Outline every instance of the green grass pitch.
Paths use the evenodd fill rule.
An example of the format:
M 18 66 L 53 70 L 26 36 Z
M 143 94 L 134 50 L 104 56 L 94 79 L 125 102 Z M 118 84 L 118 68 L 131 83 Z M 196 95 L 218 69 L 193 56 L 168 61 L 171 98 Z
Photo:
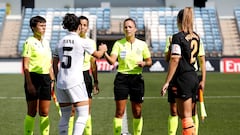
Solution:
M 207 81 L 204 95 L 205 97 L 205 106 L 208 115 L 203 124 L 200 120 L 199 135 L 235 135 L 240 133 L 240 101 L 240 78 L 239 74 L 207 73 Z M 17 74 L 0 74 L 0 106 L 1 110 L 0 117 L 0 134 L 5 135 L 18 135 L 23 134 L 23 122 L 26 112 L 26 105 L 23 86 L 23 75 Z M 169 107 L 167 101 L 167 96 L 163 97 L 160 96 L 160 90 L 167 73 L 145 73 L 143 74 L 145 81 L 145 100 L 143 106 L 143 116 L 144 120 L 143 135 L 167 135 L 167 120 L 169 112 Z M 113 81 L 116 73 L 99 73 L 100 93 L 96 96 L 94 96 L 93 101 L 92 109 L 93 135 L 112 135 L 112 121 L 115 110 L 115 103 L 113 99 Z M 50 112 L 50 120 L 51 122 L 50 135 L 58 135 L 58 122 L 59 118 L 56 107 L 52 101 Z M 132 116 L 129 101 L 128 104 L 127 110 L 128 120 L 128 128 L 131 134 L 132 132 Z M 36 117 L 35 126 L 35 135 L 39 135 L 39 117 Z M 178 135 L 181 135 L 181 122 L 179 121 Z

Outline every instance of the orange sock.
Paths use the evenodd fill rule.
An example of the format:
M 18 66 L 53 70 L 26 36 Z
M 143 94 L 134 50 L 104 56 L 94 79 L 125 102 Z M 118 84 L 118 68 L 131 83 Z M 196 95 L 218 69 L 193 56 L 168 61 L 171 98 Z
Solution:
M 182 129 L 183 127 L 182 135 L 195 135 L 195 129 L 194 125 L 193 120 L 190 116 L 189 118 L 186 118 L 182 119 Z

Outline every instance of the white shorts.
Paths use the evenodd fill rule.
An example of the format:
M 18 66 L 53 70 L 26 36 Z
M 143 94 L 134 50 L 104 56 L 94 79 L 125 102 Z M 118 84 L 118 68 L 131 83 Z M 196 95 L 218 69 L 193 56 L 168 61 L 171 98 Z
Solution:
M 73 87 L 69 89 L 63 89 L 57 88 L 57 99 L 59 103 L 74 103 L 82 101 L 88 101 L 88 95 L 84 81 L 83 83 Z

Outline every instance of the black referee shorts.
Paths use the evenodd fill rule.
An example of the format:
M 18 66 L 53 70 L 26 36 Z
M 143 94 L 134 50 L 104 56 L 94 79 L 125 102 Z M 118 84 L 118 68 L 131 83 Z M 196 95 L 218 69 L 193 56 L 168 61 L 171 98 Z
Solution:
M 32 72 L 30 72 L 30 76 L 33 84 L 36 90 L 36 95 L 33 95 L 28 92 L 27 87 L 26 78 L 24 84 L 26 100 L 29 101 L 38 100 L 36 99 L 45 100 L 51 100 L 51 88 L 50 75 L 48 74 L 39 74 Z
M 117 74 L 114 81 L 114 94 L 115 100 L 121 100 L 128 99 L 128 95 L 130 96 L 130 100 L 134 102 L 142 103 L 144 98 L 144 80 L 142 75 L 140 74 L 127 74 L 117 73 Z

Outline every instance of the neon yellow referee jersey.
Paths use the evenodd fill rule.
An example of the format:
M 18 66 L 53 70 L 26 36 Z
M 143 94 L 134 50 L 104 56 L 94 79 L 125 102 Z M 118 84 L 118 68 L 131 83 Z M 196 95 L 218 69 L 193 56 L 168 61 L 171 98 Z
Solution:
M 25 42 L 23 48 L 22 57 L 28 57 L 30 58 L 29 65 L 29 72 L 34 72 L 40 74 L 48 74 L 51 66 L 51 61 L 52 57 L 51 50 L 49 44 L 50 43 L 46 40 L 40 41 L 34 37 L 29 37 Z
M 111 55 L 116 55 L 118 58 L 118 72 L 125 74 L 141 74 L 142 72 L 142 68 L 137 65 L 137 62 L 143 61 L 144 59 L 148 58 L 152 57 L 151 56 L 148 46 L 144 41 L 137 39 L 135 39 L 134 43 L 131 43 L 126 40 L 126 38 L 123 38 L 123 39 L 116 41 L 112 49 Z

